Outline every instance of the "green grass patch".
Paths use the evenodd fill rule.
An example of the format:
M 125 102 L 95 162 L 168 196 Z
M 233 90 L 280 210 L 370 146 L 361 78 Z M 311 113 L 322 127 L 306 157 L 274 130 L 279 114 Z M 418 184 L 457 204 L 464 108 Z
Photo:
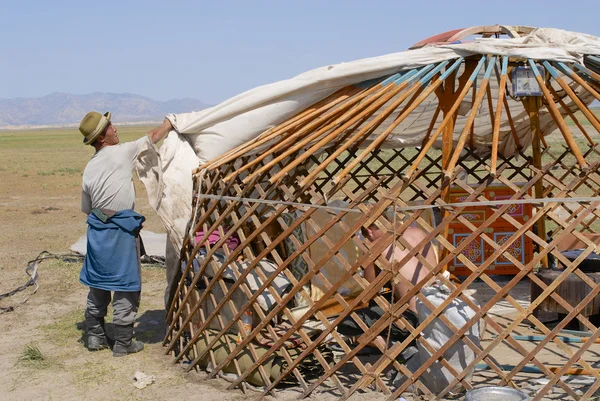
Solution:
M 26 345 L 22 355 L 19 359 L 19 361 L 25 362 L 31 362 L 44 361 L 45 358 L 37 343 L 33 342 Z
M 52 343 L 61 346 L 67 346 L 71 347 L 80 342 L 84 329 L 84 308 L 78 308 L 70 312 L 60 317 L 60 318 L 49 324 L 40 326 L 40 329 Z
M 46 357 L 36 342 L 31 342 L 26 344 L 22 353 L 17 362 L 20 365 L 32 370 L 46 369 L 55 366 L 60 365 Z
M 101 362 L 93 360 L 88 360 L 83 363 L 72 366 L 70 370 L 72 374 L 72 382 L 78 387 L 88 387 L 92 385 L 96 386 L 99 384 L 105 384 L 116 380 L 115 374 L 116 370 L 114 366 L 105 361 Z M 105 357 L 107 353 L 100 353 L 99 355 L 95 355 L 95 357 Z
M 574 113 L 574 116 L 576 120 L 584 127 L 590 127 L 593 125 L 592 124 L 585 115 L 580 111 L 578 111 Z M 577 125 L 574 120 L 570 117 L 566 115 L 565 120 L 565 121 L 569 127 L 573 127 Z M 595 108 L 589 110 L 598 118 L 600 118 L 600 109 Z
M 49 171 L 40 171 L 39 170 L 38 175 L 45 176 L 55 175 L 60 174 L 60 175 L 69 174 L 78 174 L 82 172 L 82 168 L 59 168 Z
M 82 267 L 82 263 L 69 263 L 58 260 L 46 262 L 43 266 L 45 270 L 52 271 L 53 277 L 56 278 L 56 282 L 53 281 L 52 290 L 58 293 L 72 292 L 74 286 L 80 286 L 79 279 L 79 275 Z

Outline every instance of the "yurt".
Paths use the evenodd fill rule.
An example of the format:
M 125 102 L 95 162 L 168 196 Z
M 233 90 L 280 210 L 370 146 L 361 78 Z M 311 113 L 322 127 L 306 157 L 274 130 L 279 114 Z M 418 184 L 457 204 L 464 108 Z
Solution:
M 162 182 L 153 186 L 174 195 L 154 202 L 180 252 L 169 311 L 165 349 L 179 364 L 230 380 L 230 388 L 256 388 L 263 397 L 293 386 L 302 397 L 324 391 L 346 400 L 357 392 L 381 391 L 391 400 L 418 396 L 433 399 L 460 397 L 467 391 L 487 385 L 522 390 L 533 399 L 591 399 L 599 388 L 600 286 L 596 268 L 600 269 L 600 196 L 600 111 L 600 37 L 554 29 L 497 25 L 461 29 L 433 36 L 402 52 L 325 67 L 249 91 L 205 111 L 168 116 L 175 128 L 161 150 Z M 185 158 L 168 146 L 186 147 L 186 168 L 178 168 Z

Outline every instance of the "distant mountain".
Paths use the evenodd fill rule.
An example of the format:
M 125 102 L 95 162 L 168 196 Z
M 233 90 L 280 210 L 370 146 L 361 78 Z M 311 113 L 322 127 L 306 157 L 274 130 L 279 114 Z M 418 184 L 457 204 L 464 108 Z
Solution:
M 65 93 L 53 93 L 43 97 L 33 98 L 0 99 L 0 127 L 17 126 L 50 126 L 78 124 L 88 111 L 95 110 L 100 112 L 111 111 L 115 122 L 126 123 L 131 123 L 147 121 L 161 121 L 166 114 L 196 111 L 210 106 L 199 100 L 188 98 L 171 100 L 163 102 L 153 100 L 143 96 L 125 93 L 121 94 L 96 92 L 85 95 L 76 95 Z

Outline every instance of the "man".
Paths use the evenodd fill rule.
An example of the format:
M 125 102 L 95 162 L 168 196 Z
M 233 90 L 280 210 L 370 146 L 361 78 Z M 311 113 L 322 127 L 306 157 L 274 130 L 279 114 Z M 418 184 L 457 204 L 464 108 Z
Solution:
M 392 243 L 386 248 L 382 254 L 385 258 L 394 268 L 394 278 L 391 283 L 395 300 L 400 299 L 419 282 L 425 278 L 429 271 L 428 267 L 423 265 L 415 255 L 402 265 L 398 264 L 415 247 L 421 243 L 427 234 L 420 228 L 411 226 L 403 232 L 402 237 L 411 248 Z M 384 310 L 375 304 L 374 305 L 354 311 L 369 328 L 384 315 Z M 363 334 L 363 330 L 359 326 L 351 317 L 347 317 L 338 326 L 338 332 L 347 336 L 359 336 Z M 373 223 L 371 226 L 361 228 L 362 235 L 372 243 L 376 243 L 386 233 Z M 418 324 L 416 305 L 416 299 L 413 295 L 409 301 L 409 308 L 403 313 L 403 317 L 415 328 Z M 403 341 L 411 334 L 408 330 L 400 328 L 397 324 L 393 322 L 390 332 L 390 341 Z M 419 253 L 425 258 L 430 266 L 437 266 L 437 258 L 434 247 L 428 242 Z M 375 265 L 371 264 L 364 269 L 364 278 L 370 282 L 374 281 L 379 272 Z M 375 345 L 379 347 L 388 348 L 383 336 L 379 335 L 375 340 Z M 403 353 L 404 359 L 409 359 L 409 353 L 414 353 L 417 349 L 411 350 L 407 354 Z M 408 283 L 401 279 L 400 276 L 406 279 Z
M 141 351 L 144 344 L 133 340 L 133 328 L 140 300 L 141 284 L 139 257 L 139 231 L 145 218 L 134 211 L 135 193 L 133 182 L 134 162 L 142 150 L 159 142 L 173 128 L 167 118 L 162 125 L 136 141 L 120 144 L 117 129 L 111 124 L 111 112 L 103 114 L 93 111 L 87 114 L 81 122 L 79 129 L 84 137 L 83 144 L 93 146 L 96 151 L 83 172 L 81 210 L 87 214 L 88 232 L 87 252 L 79 280 L 90 288 L 85 315 L 88 332 L 88 350 L 93 351 L 109 348 L 104 327 L 104 320 L 113 290 L 113 322 L 115 326 L 115 341 L 112 356 L 118 357 Z

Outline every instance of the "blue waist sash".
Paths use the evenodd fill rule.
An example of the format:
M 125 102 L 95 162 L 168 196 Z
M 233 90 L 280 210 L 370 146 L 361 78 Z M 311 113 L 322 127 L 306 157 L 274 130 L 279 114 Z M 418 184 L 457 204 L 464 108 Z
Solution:
M 117 212 L 110 217 L 103 219 L 99 218 L 95 213 L 90 213 L 87 220 L 88 227 L 87 234 L 87 250 L 80 276 L 80 282 L 89 287 L 112 291 L 133 292 L 141 290 L 141 283 L 137 245 L 136 239 L 144 221 L 145 217 L 130 209 Z

